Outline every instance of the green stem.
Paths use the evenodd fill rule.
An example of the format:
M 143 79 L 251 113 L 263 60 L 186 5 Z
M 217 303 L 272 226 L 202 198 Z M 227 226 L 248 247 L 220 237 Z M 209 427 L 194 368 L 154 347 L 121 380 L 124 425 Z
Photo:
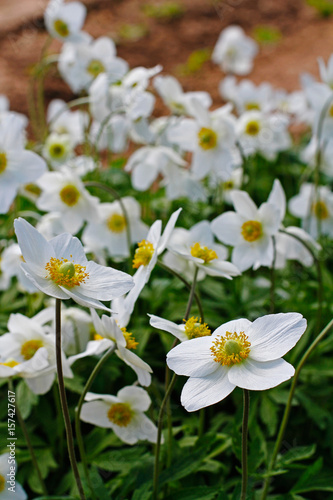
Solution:
M 115 345 L 112 345 L 100 359 L 94 368 L 89 377 L 86 383 L 83 391 L 81 395 L 77 406 L 75 409 L 75 426 L 76 434 L 78 445 L 86 479 L 92 494 L 93 500 L 96 500 L 96 498 L 93 487 L 91 481 L 89 473 L 84 445 L 81 431 L 80 418 L 83 402 L 84 404 L 84 399 L 87 393 L 91 387 L 97 375 L 106 361 L 115 350 Z
M 266 478 L 264 482 L 262 495 L 260 500 L 265 500 L 268 492 L 271 477 L 271 473 L 275 465 L 276 460 L 284 435 L 288 421 L 289 416 L 291 408 L 292 400 L 295 392 L 296 386 L 301 370 L 309 357 L 319 343 L 330 330 L 333 326 L 333 318 L 326 326 L 312 343 L 307 350 L 301 359 L 295 371 L 295 373 L 290 390 L 288 399 L 282 420 L 277 438 L 271 458 L 269 464 Z
M 248 475 L 248 467 L 247 452 L 248 430 L 249 408 L 249 401 L 250 403 L 249 391 L 243 388 L 243 411 L 242 434 L 242 486 L 240 500 L 246 500 L 247 489 Z
M 153 500 L 158 500 L 158 490 L 159 468 L 159 462 L 161 442 L 163 423 L 163 417 L 166 406 L 171 394 L 173 388 L 176 381 L 177 376 L 178 375 L 174 374 L 168 387 L 161 405 L 158 418 L 158 427 L 156 447 L 155 454 L 155 461 L 153 483 Z M 187 321 L 189 317 L 195 294 L 195 290 L 197 279 L 198 272 L 199 268 L 195 266 L 195 270 L 185 314 L 184 320 Z M 166 371 L 166 380 L 169 376 L 168 372 L 169 368 L 167 366 Z
M 116 190 L 109 186 L 106 186 L 98 182 L 92 181 L 88 181 L 83 184 L 87 187 L 95 187 L 105 191 L 112 195 L 119 203 L 125 219 L 126 223 L 126 234 L 128 249 L 129 253 L 130 265 L 132 265 L 131 249 L 131 235 L 129 219 L 127 211 L 125 207 L 122 199 Z
M 17 402 L 15 404 L 16 414 L 26 442 L 31 458 L 32 462 L 37 474 L 38 478 L 43 493 L 46 497 L 48 494 L 37 460 L 30 438 L 25 422 L 22 416 L 19 408 Z M 11 378 L 9 378 L 8 383 L 8 387 L 9 391 L 14 392 L 13 382 Z
M 81 500 L 86 500 L 83 489 L 79 473 L 75 455 L 74 443 L 70 419 L 66 395 L 62 366 L 61 332 L 61 299 L 56 298 L 55 324 L 56 344 L 56 360 L 60 400 L 64 419 L 67 441 L 70 462 Z

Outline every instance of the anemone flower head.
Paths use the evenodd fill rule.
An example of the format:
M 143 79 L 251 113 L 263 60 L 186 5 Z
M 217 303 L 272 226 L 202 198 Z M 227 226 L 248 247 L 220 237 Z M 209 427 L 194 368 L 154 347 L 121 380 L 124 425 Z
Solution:
M 99 265 L 92 261 L 87 260 L 81 242 L 66 232 L 48 241 L 32 226 L 21 218 L 15 220 L 15 230 L 24 260 L 21 265 L 25 273 L 37 287 L 47 295 L 64 300 L 71 298 L 81 305 L 108 310 L 110 310 L 99 301 L 109 301 L 126 293 L 133 287 L 133 281 L 131 277 L 123 272 Z
M 140 440 L 147 440 L 154 443 L 157 438 L 157 429 L 153 422 L 143 413 L 149 409 L 151 401 L 147 392 L 143 388 L 132 386 L 128 386 L 121 389 L 117 394 L 117 396 L 88 393 L 85 398 L 87 402 L 82 405 L 81 419 L 85 422 L 105 428 L 111 428 L 120 439 L 126 443 L 133 444 Z
M 228 322 L 217 328 L 211 336 L 206 336 L 181 343 L 170 351 L 167 356 L 167 365 L 179 375 L 185 375 L 190 377 L 183 388 L 180 401 L 187 411 L 195 411 L 218 402 L 222 400 L 232 392 L 236 386 L 248 390 L 264 390 L 274 387 L 291 378 L 296 370 L 282 358 L 297 342 L 306 329 L 306 320 L 299 313 L 282 313 L 263 316 L 252 322 L 246 319 L 240 319 Z
M 45 11 L 44 16 L 45 25 L 50 35 L 62 41 L 68 41 L 77 42 L 85 38 L 85 34 L 80 31 L 84 23 L 86 15 L 86 7 L 80 2 L 76 1 L 65 4 L 63 0 L 50 0 L 50 1 Z

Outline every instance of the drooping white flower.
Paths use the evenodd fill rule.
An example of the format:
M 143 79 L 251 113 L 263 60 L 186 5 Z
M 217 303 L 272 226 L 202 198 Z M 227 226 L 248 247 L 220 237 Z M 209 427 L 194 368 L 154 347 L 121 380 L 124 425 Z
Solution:
M 2 256 L 2 265 L 4 269 L 5 274 L 11 278 L 15 276 L 18 280 L 20 288 L 29 293 L 33 293 L 38 292 L 38 288 L 27 278 L 22 268 L 21 269 L 21 264 L 23 261 L 21 250 L 18 244 L 13 243 L 4 249 Z
M 99 199 L 91 195 L 85 188 L 81 180 L 71 168 L 63 166 L 57 172 L 48 172 L 38 179 L 37 184 L 43 190 L 36 203 L 37 207 L 42 210 L 50 212 L 51 211 L 60 212 L 63 216 L 62 221 L 66 231 L 76 234 L 80 229 L 85 221 L 93 221 L 98 220 L 98 215 L 97 208 L 99 203 Z
M 252 323 L 246 319 L 239 319 L 223 324 L 214 331 L 213 335 L 194 339 L 187 342 L 183 342 L 170 351 L 167 356 L 167 365 L 179 375 L 185 375 L 190 377 L 182 390 L 181 403 L 189 411 L 195 411 L 219 402 L 231 393 L 236 386 L 249 390 L 264 390 L 274 387 L 291 378 L 295 373 L 294 367 L 281 358 L 297 343 L 306 328 L 306 320 L 299 313 L 282 313 L 260 317 Z
M 212 230 L 218 239 L 224 243 L 233 246 L 232 261 L 240 271 L 244 271 L 250 268 L 257 269 L 261 266 L 271 266 L 274 256 L 274 250 L 272 237 L 277 233 L 281 223 L 281 211 L 273 204 L 268 202 L 264 203 L 258 208 L 246 192 L 235 190 L 231 196 L 236 212 L 226 212 L 214 219 L 211 224 Z
M 150 325 L 157 329 L 165 331 L 170 333 L 182 342 L 201 337 L 209 336 L 211 335 L 211 331 L 206 323 L 202 323 L 201 320 L 196 317 L 191 317 L 186 321 L 181 324 L 177 324 L 165 319 L 154 315 L 148 314 L 150 318 Z
M 183 272 L 187 278 L 193 279 L 194 269 L 198 268 L 198 279 L 203 279 L 207 274 L 211 276 L 222 277 L 229 279 L 240 274 L 236 266 L 226 261 L 228 253 L 227 250 L 223 245 L 215 243 L 210 223 L 207 221 L 203 220 L 188 230 L 182 228 L 178 228 L 174 230 L 169 241 L 168 248 L 169 251 L 184 261 L 183 268 Z M 166 258 L 165 262 L 170 262 L 172 257 Z M 177 269 L 176 261 L 171 268 Z
M 199 91 L 195 92 L 184 92 L 178 80 L 171 76 L 156 76 L 153 83 L 155 88 L 173 114 L 178 115 L 192 115 L 194 111 L 192 105 L 192 100 L 194 99 L 199 100 L 202 105 L 207 109 L 211 106 L 212 102 L 211 96 L 206 92 Z
M 144 389 L 133 386 L 128 386 L 121 389 L 116 396 L 87 393 L 85 400 L 89 402 L 83 404 L 81 415 L 81 419 L 85 422 L 105 428 L 111 428 L 120 439 L 126 443 L 133 444 L 140 440 L 147 440 L 154 443 L 157 438 L 157 428 L 153 423 L 143 412 L 147 411 L 151 403 L 150 397 Z
M 132 351 L 139 345 L 132 333 L 128 332 L 125 327 L 119 325 L 115 318 L 104 315 L 100 318 L 94 310 L 90 310 L 95 330 L 94 340 L 88 342 L 84 351 L 69 358 L 69 362 L 71 365 L 77 360 L 87 356 L 98 355 L 104 352 L 111 347 L 115 346 L 115 351 L 116 355 L 135 371 L 138 378 L 139 383 L 144 386 L 149 386 L 151 382 L 151 367 Z
M 102 266 L 87 260 L 82 245 L 78 239 L 66 233 L 47 241 L 36 229 L 23 219 L 15 219 L 15 230 L 24 260 L 21 265 L 25 273 L 37 287 L 47 295 L 64 300 L 71 298 L 81 305 L 110 310 L 99 301 L 109 301 L 116 297 L 123 295 L 133 287 L 133 279 L 126 273 Z
M 76 1 L 65 4 L 63 0 L 50 0 L 44 14 L 44 19 L 46 28 L 50 34 L 52 36 L 62 41 L 67 41 L 78 42 L 85 38 L 85 34 L 81 32 L 86 16 L 86 7 L 80 2 Z
M 321 233 L 333 237 L 333 192 L 326 186 L 319 186 L 317 192 L 314 184 L 308 183 L 303 183 L 300 189 L 300 192 L 289 200 L 289 212 L 296 217 L 301 218 L 302 222 L 302 226 L 313 238 L 317 238 Z
M 139 203 L 132 197 L 123 197 L 122 202 L 126 212 L 126 217 L 120 204 L 117 200 L 112 203 L 101 203 L 98 208 L 98 221 L 88 224 L 83 232 L 82 239 L 87 249 L 92 252 L 106 249 L 109 255 L 116 258 L 123 258 L 129 256 L 130 249 L 128 248 L 127 233 L 129 229 L 131 243 L 136 243 L 146 237 L 148 230 L 148 226 L 141 221 L 141 208 Z
M 17 119 L 14 115 L 10 114 L 0 121 L 0 213 L 7 213 L 16 195 L 19 188 L 24 185 L 36 181 L 47 169 L 45 161 L 35 153 L 24 149 L 24 138 L 22 134 L 22 125 L 21 120 Z
M 9 319 L 8 326 L 9 333 L 4 334 L 0 338 L 0 349 L 3 357 L 8 360 L 4 366 L 11 367 L 14 373 L 6 376 L 19 375 L 25 378 L 26 382 L 32 391 L 36 394 L 45 394 L 52 386 L 56 373 L 56 365 L 55 342 L 54 333 L 47 334 L 39 321 L 34 318 L 28 318 L 21 314 L 12 314 Z M 63 369 L 65 377 L 72 377 L 72 373 L 69 364 L 63 354 Z
M 17 465 L 15 460 L 9 453 L 5 453 L 0 456 L 0 500 L 27 500 L 28 496 L 22 487 L 20 483 L 18 483 L 16 479 L 12 480 L 10 478 L 15 477 L 17 470 Z
M 238 120 L 236 128 L 239 141 L 243 152 L 246 157 L 258 152 L 269 160 L 274 160 L 279 152 L 286 150 L 291 146 L 291 139 L 288 130 L 289 120 L 287 116 L 280 113 L 270 114 L 265 114 L 259 111 L 253 110 L 242 114 Z
M 258 51 L 258 46 L 254 40 L 246 36 L 242 28 L 234 25 L 226 28 L 222 31 L 216 44 L 213 51 L 212 58 L 213 62 L 219 65 L 225 73 L 233 73 L 237 75 L 246 75 L 252 70 L 253 64 L 253 60 Z

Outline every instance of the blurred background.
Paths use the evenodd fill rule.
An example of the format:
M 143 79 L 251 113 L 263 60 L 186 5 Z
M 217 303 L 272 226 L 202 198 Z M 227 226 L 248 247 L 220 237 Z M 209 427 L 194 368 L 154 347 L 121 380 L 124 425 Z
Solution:
M 222 29 L 231 24 L 238 24 L 260 44 L 260 52 L 255 60 L 253 72 L 249 76 L 256 84 L 267 80 L 277 88 L 281 87 L 290 91 L 300 88 L 299 75 L 303 72 L 309 72 L 318 77 L 317 59 L 320 55 L 326 62 L 333 49 L 333 0 L 229 0 L 82 0 L 89 12 L 83 29 L 95 37 L 108 35 L 116 42 L 118 55 L 128 61 L 131 67 L 142 65 L 147 67 L 162 64 L 164 74 L 171 74 L 179 78 L 185 90 L 206 90 L 210 92 L 217 107 L 222 101 L 218 91 L 218 84 L 223 76 L 221 69 L 210 61 L 211 52 Z M 5 94 L 10 98 L 11 109 L 28 113 L 27 96 L 29 79 L 47 38 L 44 26 L 43 15 L 48 0 L 0 0 L 0 94 Z M 60 77 L 55 68 L 46 75 L 45 86 L 47 100 L 59 97 L 70 100 L 73 94 Z M 47 53 L 58 53 L 62 44 L 53 41 Z

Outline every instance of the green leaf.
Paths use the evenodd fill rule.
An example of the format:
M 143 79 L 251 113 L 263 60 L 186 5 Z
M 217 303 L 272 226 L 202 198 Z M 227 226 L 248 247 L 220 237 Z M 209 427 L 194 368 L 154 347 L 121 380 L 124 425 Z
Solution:
M 269 436 L 273 436 L 275 434 L 278 421 L 277 414 L 277 405 L 265 394 L 263 394 L 260 407 L 260 417 L 267 427 Z
M 282 467 L 288 464 L 298 461 L 307 459 L 311 457 L 315 453 L 316 449 L 316 445 L 315 444 L 307 446 L 297 447 L 291 449 L 280 457 L 281 458 L 277 461 L 278 466 L 282 466 Z
M 194 487 L 185 488 L 174 491 L 171 495 L 166 498 L 166 500 L 212 500 L 217 497 L 215 496 L 221 491 L 221 487 L 198 486 Z
M 16 388 L 16 396 L 17 404 L 21 413 L 22 417 L 24 420 L 28 418 L 32 410 L 33 406 L 37 404 L 39 399 L 37 395 L 32 392 L 24 380 L 21 380 L 18 384 Z
M 317 489 L 314 484 L 318 478 L 318 474 L 322 468 L 323 464 L 323 457 L 319 457 L 313 464 L 307 468 L 300 478 L 291 490 L 291 493 L 299 493 L 307 491 L 313 491 Z M 330 481 L 333 488 L 333 480 L 332 477 Z M 316 480 L 314 479 L 316 476 Z

